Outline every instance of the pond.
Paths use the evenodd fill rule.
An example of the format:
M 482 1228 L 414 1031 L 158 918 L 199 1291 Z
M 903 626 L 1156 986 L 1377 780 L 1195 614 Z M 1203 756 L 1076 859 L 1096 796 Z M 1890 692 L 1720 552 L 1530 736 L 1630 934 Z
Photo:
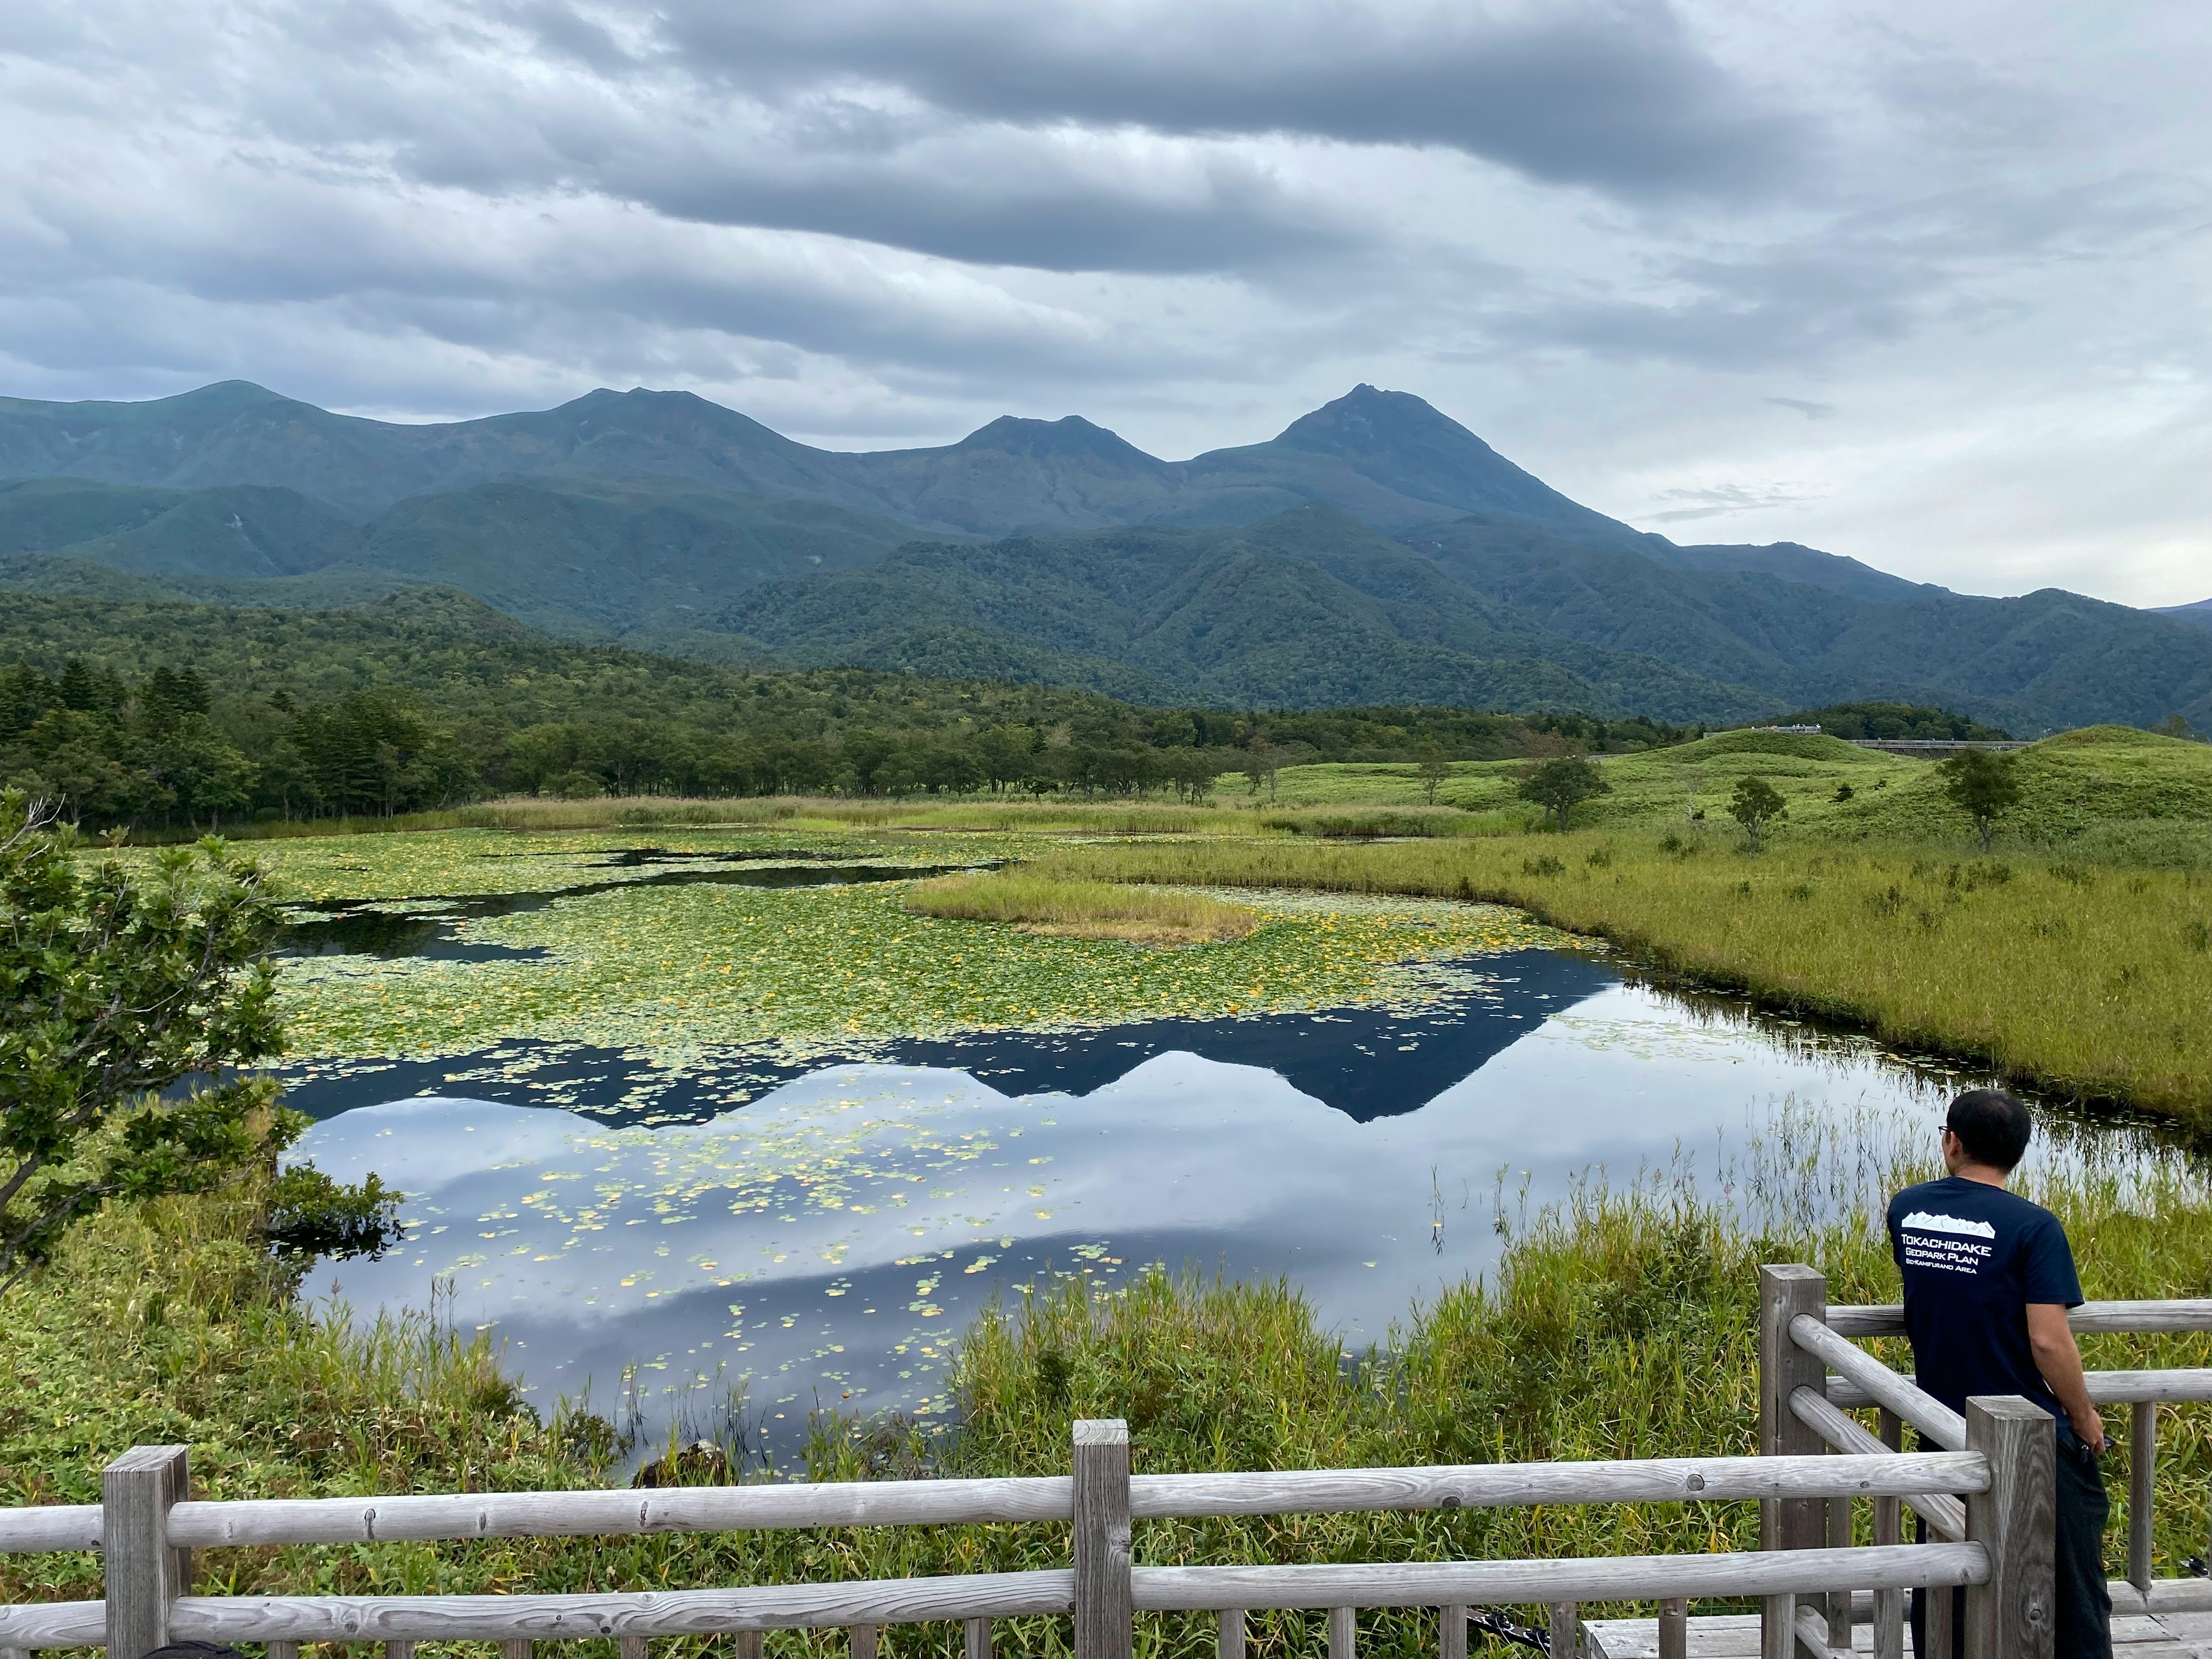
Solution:
M 739 1420 L 756 1443 L 787 1448 L 816 1407 L 944 1413 L 953 1340 L 986 1302 L 1070 1271 L 1110 1280 L 1147 1266 L 1295 1281 L 1350 1347 L 1382 1338 L 1413 1304 L 1496 1259 L 1499 1216 L 1558 1200 L 1595 1168 L 1618 1182 L 1652 1170 L 1715 1176 L 1760 1139 L 1834 1163 L 1837 1192 L 1904 1138 L 1927 1137 L 1962 1077 L 1852 1037 L 1638 983 L 1595 949 L 1478 907 L 1248 895 L 1310 952 L 1367 951 L 1368 976 L 1316 968 L 1307 981 L 1338 994 L 1269 1001 L 1252 957 L 1225 992 L 1201 951 L 1148 953 L 1075 941 L 988 939 L 976 924 L 930 924 L 963 985 L 1010 971 L 993 951 L 1034 953 L 1024 972 L 1167 973 L 1182 956 L 1184 1011 L 1091 1019 L 877 1019 L 860 1031 L 799 1018 L 805 1036 L 703 1009 L 675 1042 L 641 1042 L 626 1013 L 600 1041 L 551 1015 L 436 1052 L 311 1054 L 291 1067 L 294 1103 L 319 1118 L 300 1152 L 342 1180 L 375 1170 L 405 1194 L 409 1241 L 381 1261 L 323 1267 L 308 1289 L 362 1309 L 442 1304 L 461 1324 L 492 1329 L 542 1409 L 565 1395 L 635 1418 L 647 1438 Z M 423 974 L 555 972 L 574 930 L 506 941 L 547 952 L 543 967 L 445 957 L 519 912 L 423 906 Z M 803 939 L 836 872 L 820 866 L 808 884 L 732 890 L 718 925 L 741 932 L 764 915 L 785 939 Z M 321 981 L 324 994 L 422 1000 L 439 1030 L 482 1031 L 412 982 Z M 896 931 L 878 891 L 833 915 L 855 962 Z M 623 888 L 635 928 L 684 887 Z M 848 861 L 848 903 L 885 876 L 882 866 Z M 540 901 L 544 916 L 592 900 L 580 890 Z M 918 1007 L 949 993 L 916 984 Z M 2100 1132 L 2124 1148 L 2136 1131 Z

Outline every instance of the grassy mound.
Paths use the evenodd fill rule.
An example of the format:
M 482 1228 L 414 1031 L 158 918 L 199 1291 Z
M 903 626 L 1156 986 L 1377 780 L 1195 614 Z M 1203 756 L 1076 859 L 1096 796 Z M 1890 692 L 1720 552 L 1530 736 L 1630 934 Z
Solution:
M 2008 842 L 2052 844 L 2073 843 L 2090 836 L 2118 847 L 2132 841 L 2152 854 L 2144 862 L 2185 862 L 2157 852 L 2199 841 L 2212 826 L 2212 745 L 2122 727 L 2100 726 L 2060 734 L 2014 752 L 2014 765 L 2022 799 L 2002 820 L 2000 835 Z M 1970 822 L 1944 798 L 1940 769 L 1916 762 L 1884 794 L 1863 794 L 1834 813 L 1826 827 L 1835 834 L 1865 840 L 1925 840 L 1970 835 Z
M 1188 892 L 1136 888 L 1106 882 L 1043 878 L 1019 873 L 951 877 L 918 884 L 906 896 L 908 908 L 932 916 L 1012 925 L 1020 931 L 1052 936 L 1124 941 L 1146 945 L 1182 945 L 1222 942 L 1244 938 L 1258 926 L 1259 918 L 1249 910 Z

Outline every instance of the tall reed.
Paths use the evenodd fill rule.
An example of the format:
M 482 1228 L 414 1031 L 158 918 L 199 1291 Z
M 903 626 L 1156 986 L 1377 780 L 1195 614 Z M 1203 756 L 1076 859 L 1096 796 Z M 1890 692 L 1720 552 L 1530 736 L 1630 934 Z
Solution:
M 1040 877 L 1430 895 L 1512 903 L 1559 927 L 1607 939 L 1648 965 L 1747 993 L 1767 1006 L 1863 1022 L 1893 1045 L 1959 1055 L 2058 1095 L 2136 1107 L 2212 1125 L 2212 1043 L 2203 1037 L 2212 970 L 2212 883 L 2197 870 L 2116 870 L 2046 856 L 1978 859 L 1956 848 L 1786 846 L 1751 857 L 1732 835 L 1650 836 L 1595 832 L 1363 846 L 1251 839 L 1059 849 L 1031 867 Z

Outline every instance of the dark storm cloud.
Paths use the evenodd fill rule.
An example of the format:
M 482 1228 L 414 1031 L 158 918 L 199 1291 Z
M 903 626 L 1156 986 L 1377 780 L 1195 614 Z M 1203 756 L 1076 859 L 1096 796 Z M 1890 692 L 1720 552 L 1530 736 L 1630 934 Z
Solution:
M 1626 195 L 1741 192 L 1768 186 L 1795 172 L 1817 144 L 1810 121 L 1776 107 L 1698 47 L 1668 7 L 1644 0 L 1542 9 L 1515 20 L 1494 21 L 1462 4 L 1388 14 L 1362 5 L 1054 6 L 997 1 L 925 7 L 895 0 L 826 0 L 804 6 L 730 6 L 719 0 L 672 0 L 663 13 L 665 45 L 686 68 L 756 92 L 820 79 L 893 86 L 937 108 L 971 118 L 1030 124 L 1076 122 L 1179 135 L 1294 135 L 1356 143 L 1450 148 L 1547 181 L 1589 185 Z

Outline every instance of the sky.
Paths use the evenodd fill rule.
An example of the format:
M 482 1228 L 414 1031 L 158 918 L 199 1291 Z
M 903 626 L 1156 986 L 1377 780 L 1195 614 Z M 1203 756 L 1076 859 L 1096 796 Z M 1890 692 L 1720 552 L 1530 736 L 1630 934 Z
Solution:
M 829 448 L 946 443 L 999 415 L 1082 415 L 1169 459 L 1261 439 L 1359 381 L 1417 393 L 1575 499 L 1680 541 L 1799 541 L 1965 591 L 2009 594 L 2054 585 L 2136 605 L 2212 597 L 2211 21 L 2172 0 L 1914 0 L 1914 4 L 1296 0 L 8 0 L 0 8 L 0 396 L 142 398 L 238 377 L 347 413 L 423 421 L 551 405 L 599 386 L 690 389 Z

